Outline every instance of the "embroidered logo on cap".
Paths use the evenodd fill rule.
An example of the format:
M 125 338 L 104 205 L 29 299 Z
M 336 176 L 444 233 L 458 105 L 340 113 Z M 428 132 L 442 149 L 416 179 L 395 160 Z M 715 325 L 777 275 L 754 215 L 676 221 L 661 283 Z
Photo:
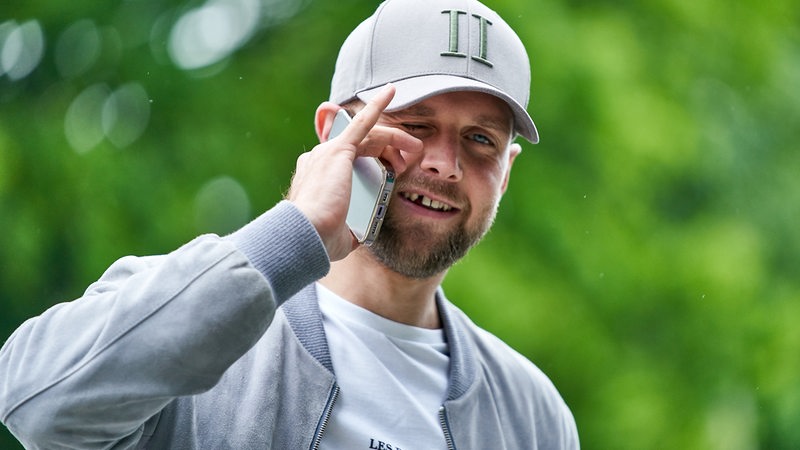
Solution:
M 458 10 L 443 10 L 442 14 L 449 14 L 449 50 L 441 53 L 441 56 L 466 57 L 466 54 L 459 52 L 459 39 L 458 39 L 460 24 L 460 16 L 468 14 L 466 11 Z M 471 58 L 490 67 L 494 66 L 487 58 L 488 26 L 493 24 L 487 19 L 477 14 L 471 15 L 479 21 L 479 44 L 478 55 L 472 55 Z

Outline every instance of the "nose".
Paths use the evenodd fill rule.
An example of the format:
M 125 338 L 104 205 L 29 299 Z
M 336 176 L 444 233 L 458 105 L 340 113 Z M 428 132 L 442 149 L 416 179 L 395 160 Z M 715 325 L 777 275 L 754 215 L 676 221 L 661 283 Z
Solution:
M 456 182 L 462 179 L 463 173 L 459 156 L 459 142 L 458 138 L 442 135 L 438 139 L 427 141 L 421 156 L 420 168 L 424 171 L 446 181 Z

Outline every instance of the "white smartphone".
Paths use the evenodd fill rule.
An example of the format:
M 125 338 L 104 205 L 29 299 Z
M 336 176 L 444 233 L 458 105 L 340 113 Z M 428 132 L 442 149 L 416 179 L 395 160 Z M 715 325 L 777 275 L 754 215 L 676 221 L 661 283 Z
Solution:
M 391 196 L 396 175 L 384 165 L 377 157 L 357 157 L 354 162 L 350 202 L 346 222 L 360 244 L 371 245 L 379 233 Z M 328 139 L 333 139 L 341 133 L 351 120 L 348 114 L 344 109 L 340 109 L 335 116 Z

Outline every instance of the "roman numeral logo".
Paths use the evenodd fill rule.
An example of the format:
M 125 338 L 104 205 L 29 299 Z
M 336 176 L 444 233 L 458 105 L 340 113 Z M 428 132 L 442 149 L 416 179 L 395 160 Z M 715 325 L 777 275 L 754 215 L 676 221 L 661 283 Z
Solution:
M 466 57 L 469 55 L 459 52 L 459 41 L 458 37 L 460 28 L 460 17 L 467 14 L 467 11 L 455 10 L 445 10 L 441 13 L 449 15 L 449 47 L 447 51 L 441 53 L 442 56 Z M 477 19 L 479 24 L 479 46 L 477 55 L 472 55 L 471 58 L 490 67 L 494 66 L 487 58 L 488 27 L 492 24 L 488 19 L 476 14 L 472 14 L 472 17 Z

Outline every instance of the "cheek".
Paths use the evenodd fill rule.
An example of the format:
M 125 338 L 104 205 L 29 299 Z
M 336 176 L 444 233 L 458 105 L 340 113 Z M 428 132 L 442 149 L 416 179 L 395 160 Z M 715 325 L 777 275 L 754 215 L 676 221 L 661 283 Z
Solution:
M 470 190 L 469 196 L 472 200 L 474 210 L 479 211 L 496 210 L 499 203 L 505 190 L 508 170 L 509 166 L 507 161 L 500 162 L 496 161 L 489 164 L 485 164 L 474 168 L 464 175 Z
M 473 208 L 478 211 L 496 207 L 501 197 L 505 178 L 504 171 L 499 169 L 478 171 L 468 173 L 464 180 L 469 179 L 468 185 L 470 191 L 469 195 L 472 200 Z
M 482 186 L 487 192 L 493 192 L 500 191 L 505 183 L 508 166 L 507 162 L 503 161 L 491 160 L 493 161 L 485 161 L 481 164 L 472 165 L 468 171 L 469 177 Z

